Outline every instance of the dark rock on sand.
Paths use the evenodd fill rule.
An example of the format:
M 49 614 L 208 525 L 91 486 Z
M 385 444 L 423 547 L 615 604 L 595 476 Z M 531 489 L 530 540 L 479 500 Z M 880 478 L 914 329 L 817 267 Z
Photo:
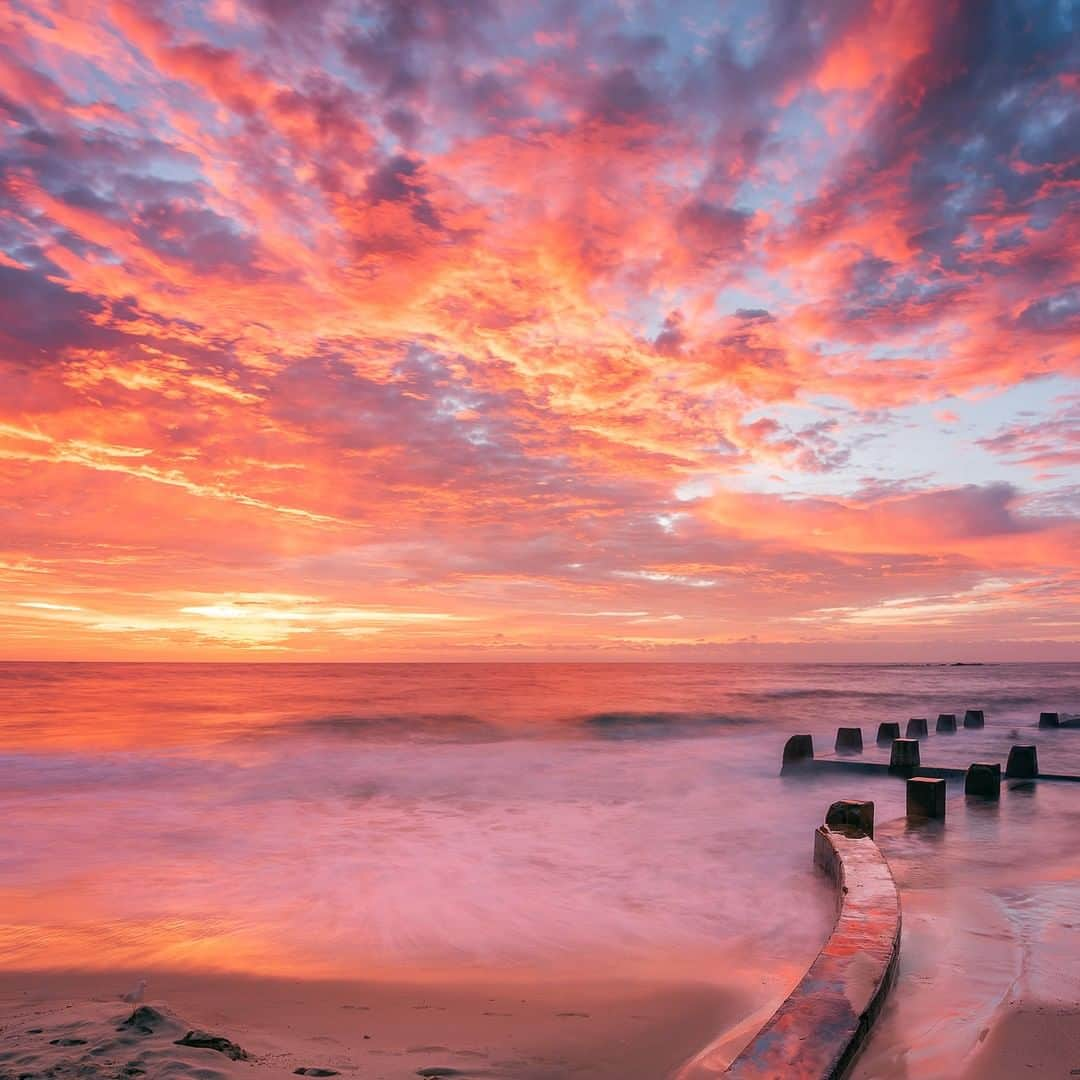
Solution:
M 50 1040 L 50 1045 L 66 1047 L 79 1046 L 86 1045 L 89 1040 L 80 1038 L 65 1037 Z
M 466 1075 L 462 1071 L 452 1067 L 442 1066 L 432 1066 L 416 1070 L 416 1075 L 422 1077 L 453 1077 Z
M 131 1015 L 118 1026 L 117 1031 L 122 1031 L 126 1028 L 131 1029 L 141 1034 L 152 1034 L 160 1028 L 167 1025 L 169 1021 L 167 1017 L 156 1009 L 150 1006 L 143 1005 L 134 1009 Z
M 325 1077 L 339 1075 L 337 1070 L 315 1067 L 301 1067 L 294 1070 L 294 1075 L 299 1075 L 319 1077 Z
M 180 1039 L 176 1040 L 174 1044 L 178 1045 L 210 1049 L 222 1053 L 234 1060 L 244 1060 L 248 1058 L 247 1052 L 242 1048 L 225 1037 L 198 1030 L 192 1030 Z

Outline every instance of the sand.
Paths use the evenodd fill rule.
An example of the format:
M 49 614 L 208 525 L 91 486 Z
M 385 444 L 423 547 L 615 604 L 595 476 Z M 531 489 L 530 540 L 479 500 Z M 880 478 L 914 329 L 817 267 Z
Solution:
M 1073 843 L 1080 816 L 1074 785 L 1005 785 L 1000 802 L 950 799 L 945 825 L 909 825 L 901 819 L 880 826 L 877 837 L 901 889 L 904 922 L 899 977 L 866 1048 L 854 1067 L 851 1080 L 1015 1080 L 1032 1077 L 1067 1080 L 1080 1074 L 1080 966 L 1077 962 L 1077 928 L 1080 924 L 1080 870 Z
M 1080 1076 L 1080 1009 L 1063 1007 L 1060 1003 L 1045 1004 L 1027 1002 L 1015 1004 L 998 1017 L 992 1027 L 986 1030 L 979 1050 L 964 1073 L 961 1080 L 1016 1080 L 1023 1077 L 1064 1078 Z
M 327 982 L 188 974 L 154 975 L 147 989 L 139 1025 L 124 1025 L 134 1009 L 119 998 L 139 977 L 126 971 L 100 974 L 0 974 L 0 1078 L 44 1078 L 92 1080 L 167 1077 L 220 1080 L 237 1077 L 279 1077 L 336 1073 L 371 1080 L 402 1080 L 420 1075 L 543 1080 L 575 1076 L 627 1080 L 663 1077 L 746 1014 L 747 1002 L 741 994 L 712 985 L 588 980 L 572 983 L 486 982 L 482 985 Z M 223 1037 L 247 1051 L 248 1058 L 236 1061 L 215 1050 L 175 1044 L 192 1028 Z

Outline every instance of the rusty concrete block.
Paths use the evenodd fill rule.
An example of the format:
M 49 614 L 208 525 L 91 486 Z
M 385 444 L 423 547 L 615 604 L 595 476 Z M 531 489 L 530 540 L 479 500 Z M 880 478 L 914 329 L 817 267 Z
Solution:
M 907 815 L 909 819 L 944 819 L 946 803 L 946 781 L 942 778 L 914 777 L 907 780 Z
M 1056 712 L 1040 712 L 1039 728 L 1058 728 L 1060 725 L 1060 714 Z
M 941 733 L 955 733 L 957 729 L 956 714 L 939 714 L 936 723 L 936 732 Z
M 783 749 L 782 766 L 782 772 L 803 767 L 810 764 L 814 758 L 813 742 L 810 734 L 792 735 L 787 741 Z
M 906 737 L 910 739 L 926 737 L 928 733 L 927 718 L 911 718 L 908 722 L 906 730 Z
M 901 738 L 893 741 L 890 759 L 890 770 L 896 772 L 912 771 L 920 766 L 920 746 L 918 740 L 909 738 Z
M 969 709 L 965 713 L 963 724 L 965 728 L 980 728 L 984 727 L 985 719 L 983 710 Z
M 837 731 L 835 749 L 837 753 L 861 753 L 863 749 L 863 744 L 861 728 L 855 727 L 840 727 Z
M 1035 745 L 1014 745 L 1009 752 L 1006 769 L 1006 778 L 1028 779 L 1038 777 L 1038 771 L 1037 750 Z
M 965 794 L 990 799 L 996 799 L 1000 798 L 1001 770 L 1000 763 L 975 762 L 968 768 L 965 778 Z
M 874 834 L 874 805 L 873 801 L 841 800 L 830 805 L 824 823 L 831 828 L 844 831 L 848 835 L 864 835 L 872 838 Z
M 900 726 L 898 722 L 883 722 L 879 724 L 877 735 L 877 745 L 882 746 L 890 745 L 894 740 L 900 737 Z

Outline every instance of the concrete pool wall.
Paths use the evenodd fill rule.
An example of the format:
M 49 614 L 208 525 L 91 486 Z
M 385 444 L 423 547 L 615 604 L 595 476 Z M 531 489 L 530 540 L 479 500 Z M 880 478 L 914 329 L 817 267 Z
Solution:
M 873 839 L 857 828 L 820 826 L 815 834 L 815 862 L 835 881 L 839 911 L 832 933 L 799 985 L 723 1074 L 735 1080 L 838 1080 L 846 1075 L 866 1039 L 894 979 L 899 956 L 901 917 L 899 894 L 890 869 Z

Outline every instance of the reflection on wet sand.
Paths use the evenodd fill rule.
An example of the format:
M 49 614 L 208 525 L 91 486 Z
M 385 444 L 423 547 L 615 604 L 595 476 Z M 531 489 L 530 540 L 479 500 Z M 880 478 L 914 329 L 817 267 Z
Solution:
M 1080 825 L 1080 794 L 1072 786 L 1005 784 L 1000 804 L 955 796 L 949 801 L 947 822 L 914 827 L 899 821 L 878 831 L 878 842 L 888 858 L 901 889 L 904 908 L 904 935 L 900 975 L 889 1003 L 853 1075 L 858 1080 L 922 1078 L 1010 1079 L 1019 1076 L 1067 1076 L 1080 1065 L 1080 980 L 1075 927 L 1080 927 L 1080 863 L 1074 842 Z

